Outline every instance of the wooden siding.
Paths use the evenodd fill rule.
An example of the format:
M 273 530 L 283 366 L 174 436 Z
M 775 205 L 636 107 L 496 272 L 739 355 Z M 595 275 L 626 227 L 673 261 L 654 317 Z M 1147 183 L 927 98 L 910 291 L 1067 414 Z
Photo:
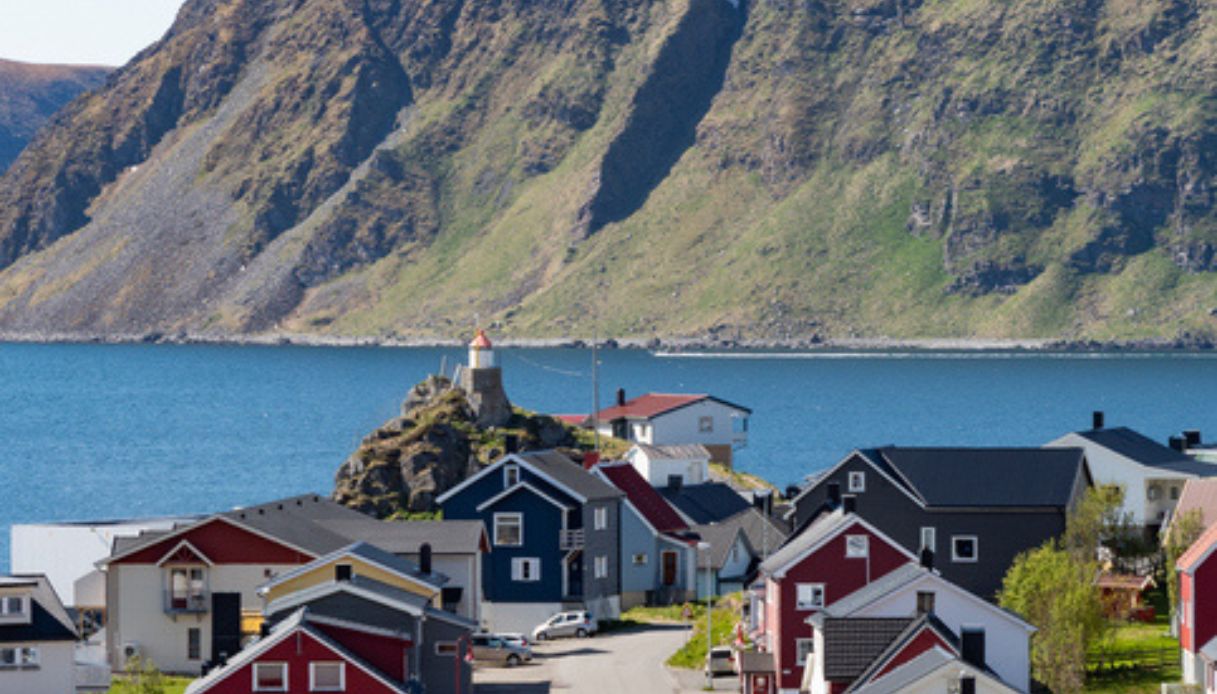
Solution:
M 380 568 L 356 556 L 342 556 L 319 565 L 274 587 L 266 593 L 267 602 L 310 588 L 335 581 L 335 566 L 339 564 L 350 564 L 354 575 L 366 577 L 420 596 L 431 598 L 434 605 L 440 607 L 440 598 L 433 590 L 401 576 L 397 573 Z
M 215 564 L 304 564 L 316 558 L 220 519 L 210 519 L 179 535 L 175 535 L 113 562 L 113 564 L 155 564 L 185 539 Z

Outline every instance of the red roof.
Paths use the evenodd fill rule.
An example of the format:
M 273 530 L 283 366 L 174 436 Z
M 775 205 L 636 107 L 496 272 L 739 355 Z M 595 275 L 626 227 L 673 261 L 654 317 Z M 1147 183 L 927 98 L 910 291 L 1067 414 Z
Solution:
M 688 530 L 687 526 L 676 511 L 672 507 L 630 464 L 618 462 L 600 465 L 596 469 L 605 475 L 608 481 L 624 493 L 629 501 L 656 531 L 661 533 Z
M 623 405 L 616 406 L 602 410 L 597 414 L 597 419 L 601 421 L 609 421 L 621 418 L 629 418 L 648 419 L 664 413 L 709 398 L 708 394 L 676 394 L 648 393 L 628 401 Z
M 478 329 L 474 338 L 470 345 L 472 347 L 487 349 L 491 349 L 492 345 L 485 333 L 482 329 Z
M 1210 526 L 1185 553 L 1179 557 L 1176 565 L 1179 570 L 1190 575 L 1208 555 L 1210 551 L 1217 542 L 1217 525 Z
M 551 416 L 556 419 L 572 426 L 581 426 L 586 423 L 589 415 L 583 414 L 556 414 Z

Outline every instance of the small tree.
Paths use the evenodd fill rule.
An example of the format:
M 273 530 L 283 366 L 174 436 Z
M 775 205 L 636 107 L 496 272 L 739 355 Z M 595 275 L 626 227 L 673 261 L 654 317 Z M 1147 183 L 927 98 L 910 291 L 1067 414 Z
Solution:
M 125 665 L 127 676 L 127 681 L 123 687 L 117 691 L 132 694 L 165 694 L 164 678 L 152 660 L 135 655 L 128 659 Z
M 1094 581 L 1097 571 L 1095 560 L 1081 561 L 1053 540 L 1039 547 L 1019 555 L 1005 577 L 999 599 L 1001 605 L 1020 614 L 1038 629 L 1032 639 L 1032 670 L 1034 677 L 1058 694 L 1071 694 L 1082 691 L 1085 681 L 1086 656 L 1089 646 L 1104 635 L 1106 627 L 1100 596 Z
M 1200 509 L 1192 509 L 1177 516 L 1170 524 L 1166 540 L 1164 569 L 1170 608 L 1172 616 L 1177 614 L 1179 597 L 1179 584 L 1176 564 L 1180 556 L 1196 542 L 1205 529 Z

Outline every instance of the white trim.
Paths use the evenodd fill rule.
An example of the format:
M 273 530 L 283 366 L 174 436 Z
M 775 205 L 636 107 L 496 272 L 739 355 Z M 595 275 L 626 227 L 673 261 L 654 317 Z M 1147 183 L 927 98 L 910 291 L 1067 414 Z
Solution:
M 836 531 L 825 536 L 818 542 L 797 555 L 771 574 L 774 579 L 783 579 L 790 568 L 800 563 L 808 557 L 823 548 L 826 544 L 858 524 L 897 551 L 904 554 L 911 561 L 917 561 L 917 557 L 901 544 L 894 541 L 858 515 L 842 516 L 842 524 Z
M 521 512 L 497 512 L 492 514 L 492 547 L 524 547 L 524 514 Z M 518 528 L 519 540 L 516 544 L 501 543 L 498 541 L 497 530 L 500 518 L 507 520 L 513 517 L 518 523 Z
M 866 490 L 866 475 L 865 471 L 849 471 L 847 475 L 847 491 L 850 493 L 864 493 Z M 859 484 L 855 485 L 855 479 L 859 480 Z
M 164 554 L 160 560 L 155 564 L 158 568 L 163 566 L 171 556 L 179 551 L 183 547 L 187 548 L 205 563 L 209 567 L 215 566 L 213 561 L 186 539 L 183 539 L 168 552 Z M 187 564 L 195 563 L 194 561 Z
M 430 583 L 416 576 L 404 573 L 397 569 L 388 566 L 354 552 L 353 548 L 361 544 L 372 544 L 364 542 L 356 542 L 323 556 L 319 557 L 308 563 L 273 578 L 257 589 L 258 594 L 263 595 L 269 593 L 271 589 L 286 582 L 307 574 L 343 559 L 356 560 L 402 578 L 421 587 L 428 588 L 436 592 L 441 591 L 442 585 Z
M 336 661 L 311 661 L 308 663 L 309 669 L 309 692 L 341 692 L 346 691 L 345 660 L 338 660 Z M 319 688 L 316 683 L 316 670 L 319 665 L 338 665 L 339 683 L 336 688 L 331 687 Z
M 858 559 L 868 559 L 870 556 L 869 536 L 864 534 L 847 534 L 845 537 L 845 558 Z M 861 542 L 856 548 L 852 545 Z
M 528 583 L 539 582 L 541 579 L 541 559 L 538 557 L 513 557 L 511 560 L 511 582 Z M 525 575 L 524 566 L 530 567 L 529 574 L 526 578 Z M 535 570 L 531 569 L 535 566 Z
M 597 506 L 592 508 L 593 514 L 593 531 L 607 530 L 608 526 L 608 508 L 605 506 Z
M 501 458 L 436 498 L 436 503 L 441 505 L 453 496 L 507 462 L 512 461 L 525 467 L 532 473 L 564 492 L 580 503 L 585 503 L 587 498 L 554 479 L 549 475 L 538 469 L 516 454 L 508 454 Z
M 99 561 L 94 564 L 100 568 L 134 554 L 151 548 L 165 541 L 178 537 L 215 521 L 225 522 L 239 529 L 293 550 L 312 559 L 318 558 L 317 554 L 252 527 L 246 525 L 225 515 L 216 514 L 174 531 L 162 537 L 154 539 L 146 544 L 133 546 L 122 552 Z
M 974 535 L 952 535 L 950 540 L 951 560 L 954 563 L 977 563 L 979 559 L 979 545 L 978 536 Z M 956 550 L 956 542 L 960 540 L 971 540 L 973 547 L 973 556 L 969 558 L 962 558 L 957 555 Z
M 795 585 L 795 611 L 809 611 L 823 609 L 826 605 L 826 595 L 825 584 L 821 582 L 797 582 Z M 820 599 L 818 603 L 801 603 L 799 600 L 799 589 L 806 585 L 810 590 L 814 598 L 818 587 Z
M 484 501 L 476 507 L 476 511 L 481 512 L 490 507 L 496 504 L 503 499 L 520 490 L 526 490 L 531 492 L 552 504 L 562 510 L 570 510 L 572 506 L 563 504 L 549 496 L 527 482 L 521 482 L 516 485 L 503 491 Z
M 937 556 L 937 530 L 936 526 L 920 526 L 919 531 L 919 550 L 929 549 Z M 927 545 L 926 541 L 926 531 L 928 531 L 932 541 L 932 545 Z
M 808 486 L 804 489 L 790 501 L 792 508 L 791 514 L 797 512 L 798 503 L 802 498 L 813 490 L 828 482 L 831 477 L 843 466 L 857 457 L 862 460 L 916 504 L 923 509 L 927 507 L 926 503 L 915 496 L 904 486 L 887 474 L 873 461 L 859 449 L 855 449 L 838 463 L 821 475 L 816 483 Z
M 518 464 L 513 463 L 509 464 L 505 464 L 502 469 L 503 477 L 503 484 L 504 488 L 514 486 L 520 482 L 520 472 Z M 515 472 L 515 482 L 508 481 L 508 474 L 511 470 Z
M 286 692 L 290 691 L 290 684 L 289 679 L 290 669 L 287 661 L 256 661 L 251 664 L 251 691 L 256 692 Z M 270 688 L 259 686 L 258 672 L 260 667 L 269 667 L 276 666 L 281 670 L 283 684 L 282 688 Z
M 315 599 L 329 595 L 335 592 L 346 591 L 374 602 L 401 610 L 416 617 L 420 616 L 424 613 L 424 609 L 365 589 L 348 581 L 335 581 L 314 586 L 291 593 L 268 603 L 263 614 L 271 615 L 301 604 L 305 604 Z M 422 596 L 417 596 L 421 599 L 427 599 Z
M 815 651 L 814 646 L 814 637 L 800 637 L 795 639 L 795 665 L 798 667 L 808 667 L 808 660 L 813 660 Z M 803 642 L 810 642 L 812 647 L 810 651 L 803 660 L 802 662 L 799 662 L 799 644 Z

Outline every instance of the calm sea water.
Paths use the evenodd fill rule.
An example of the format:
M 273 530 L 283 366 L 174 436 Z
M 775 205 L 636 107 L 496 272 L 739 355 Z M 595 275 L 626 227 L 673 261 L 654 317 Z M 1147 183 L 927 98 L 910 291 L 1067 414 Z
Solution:
M 8 567 L 8 526 L 14 523 L 207 512 L 298 493 L 330 491 L 335 470 L 368 431 L 395 414 L 408 388 L 447 362 L 464 358 L 463 350 L 425 349 L 108 345 L 0 345 L 0 572 Z M 648 390 L 710 392 L 753 409 L 749 446 L 738 454 L 738 466 L 785 486 L 834 463 L 854 447 L 880 445 L 1037 445 L 1089 423 L 1091 409 L 1106 409 L 1109 424 L 1126 424 L 1160 440 L 1187 427 L 1217 434 L 1217 355 L 833 354 L 813 357 L 738 355 L 672 358 L 624 350 L 601 352 L 601 400 L 607 404 L 619 386 L 634 395 Z M 555 350 L 499 350 L 508 395 L 520 405 L 547 412 L 588 412 L 592 403 L 589 351 Z

